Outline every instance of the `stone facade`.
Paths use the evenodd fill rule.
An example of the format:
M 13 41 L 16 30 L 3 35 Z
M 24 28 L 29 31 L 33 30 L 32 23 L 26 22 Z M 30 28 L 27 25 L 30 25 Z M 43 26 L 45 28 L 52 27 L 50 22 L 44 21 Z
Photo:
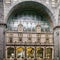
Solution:
M 6 60 L 10 60 L 11 57 L 11 55 L 8 57 L 7 51 L 8 51 L 8 48 L 13 48 L 14 49 L 16 44 L 16 58 L 17 58 L 17 60 L 19 60 L 21 58 L 21 59 L 25 59 L 26 58 L 26 59 L 32 59 L 28 57 L 27 53 L 28 54 L 28 48 L 34 48 L 34 52 L 36 51 L 36 53 L 33 53 L 34 55 L 33 55 L 33 59 L 37 58 L 36 59 L 43 59 L 44 60 L 44 59 L 48 59 L 48 56 L 47 56 L 48 55 L 46 51 L 47 51 L 47 49 L 52 49 L 52 52 L 48 53 L 52 55 L 49 58 L 53 60 L 54 59 L 54 40 L 53 40 L 53 33 L 45 33 L 45 32 L 41 32 L 41 28 L 38 25 L 36 29 L 37 29 L 36 32 L 31 32 L 29 33 L 29 32 L 25 32 L 23 31 L 23 28 L 18 28 L 18 31 L 17 32 L 8 31 L 8 30 L 5 32 L 5 42 L 6 42 L 6 47 L 5 48 L 6 48 Z M 24 48 L 24 53 L 26 51 L 26 53 L 23 54 L 24 55 L 23 58 L 21 57 L 22 55 L 19 58 L 18 55 L 19 53 L 17 53 L 17 52 L 19 48 L 21 49 L 21 48 Z M 38 50 L 37 50 L 39 48 L 44 50 L 42 50 L 42 57 L 39 57 L 37 56 L 38 53 L 37 53 Z M 21 26 L 22 27 L 22 25 L 20 23 L 19 26 Z M 12 59 L 14 59 L 15 55 L 13 57 Z M 25 48 L 27 49 L 25 50 Z M 15 52 L 13 54 L 15 54 Z M 39 27 L 39 28 L 38 28 Z M 12 39 L 11 38 L 12 38 Z M 26 55 L 26 56 L 25 55 Z M 36 57 L 35 57 L 36 56 Z M 26 57 L 27 57 L 27 58 Z
M 60 60 L 60 47 L 59 47 L 60 46 L 59 44 L 60 44 L 60 41 L 59 40 L 60 40 L 60 23 L 59 22 L 60 19 L 59 18 L 60 18 L 60 14 L 59 11 L 60 11 L 60 0 L 31 0 L 31 1 L 34 1 L 37 2 L 48 8 L 47 9 L 45 8 L 45 10 L 48 14 L 50 17 L 53 25 L 53 32 L 54 32 L 54 51 L 56 52 L 54 54 L 55 56 L 54 56 L 55 59 L 54 60 Z M 5 29 L 6 29 L 6 24 L 7 24 L 7 22 L 10 15 L 12 14 L 12 11 L 14 11 L 16 9 L 16 7 L 18 7 L 20 3 L 20 4 L 26 0 L 5 0 L 4 1 L 2 0 L 0 1 L 0 45 L 1 47 L 0 47 L 1 49 L 0 49 L 0 60 L 4 60 L 5 59 Z M 28 0 L 27 0 L 28 1 Z M 30 0 L 29 0 L 30 1 Z M 55 2 L 54 2 L 55 1 Z

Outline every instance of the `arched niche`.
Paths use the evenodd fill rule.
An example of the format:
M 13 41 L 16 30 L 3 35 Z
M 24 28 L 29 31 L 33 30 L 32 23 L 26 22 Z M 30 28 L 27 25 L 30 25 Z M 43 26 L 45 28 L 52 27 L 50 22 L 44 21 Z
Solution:
M 14 48 L 12 47 L 8 47 L 7 50 L 7 58 L 14 58 Z
M 17 28 L 16 27 L 18 26 L 19 22 L 21 22 L 21 20 L 23 18 L 24 22 L 27 17 L 27 20 L 29 21 L 28 19 L 32 20 L 36 22 L 35 20 L 37 20 L 37 22 L 41 22 L 41 23 L 44 22 L 44 23 L 47 22 L 49 26 L 51 26 L 51 28 L 50 29 L 53 29 L 53 21 L 52 21 L 52 16 L 49 15 L 51 13 L 48 8 L 43 5 L 37 2 L 34 2 L 34 1 L 25 1 L 18 4 L 16 6 L 13 7 L 13 9 L 11 9 L 10 13 L 8 14 L 8 18 L 7 18 L 7 26 L 8 28 L 11 29 L 11 28 L 9 28 L 10 27 L 12 26 L 12 31 L 14 29 L 14 30 L 17 30 Z M 31 26 L 29 25 L 29 22 L 28 25 L 26 24 L 24 25 L 24 23 L 22 23 L 24 25 L 24 28 L 25 28 L 24 30 L 26 30 L 27 27 L 25 28 L 25 26 L 28 26 L 28 29 L 30 31 L 31 30 L 30 27 L 34 27 L 32 30 L 34 30 L 35 28 L 33 24 Z M 14 26 L 15 28 L 13 28 Z M 43 28 L 41 30 L 43 30 Z M 28 16 L 26 17 L 26 16 Z M 41 22 L 41 21 L 43 21 Z M 16 24 L 14 25 L 14 24 Z M 28 18 L 29 17 L 29 18 Z M 18 22 L 17 21 L 18 21 Z M 36 25 L 36 24 L 35 24 Z

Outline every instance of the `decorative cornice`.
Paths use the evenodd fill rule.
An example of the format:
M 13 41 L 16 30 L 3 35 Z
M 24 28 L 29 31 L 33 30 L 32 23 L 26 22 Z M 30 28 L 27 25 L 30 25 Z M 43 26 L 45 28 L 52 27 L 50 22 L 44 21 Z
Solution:
M 55 30 L 56 28 L 60 28 L 60 26 L 57 26 L 52 29 Z
M 0 23 L 0 26 L 6 26 L 7 27 L 6 23 Z

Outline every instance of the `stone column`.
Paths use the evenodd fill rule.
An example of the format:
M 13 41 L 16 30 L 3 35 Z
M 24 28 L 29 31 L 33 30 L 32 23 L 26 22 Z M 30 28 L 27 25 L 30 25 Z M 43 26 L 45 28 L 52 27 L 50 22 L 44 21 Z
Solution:
M 55 54 L 54 52 L 55 57 L 54 55 L 55 59 L 53 60 L 60 60 L 60 26 L 56 26 L 54 29 L 54 44 Z
M 44 60 L 46 60 L 46 45 L 44 48 Z
M 4 38 L 5 34 L 4 36 L 4 30 L 6 25 L 5 24 L 1 24 L 0 22 L 0 60 L 4 60 L 5 58 L 5 36 Z
M 27 60 L 27 55 L 26 50 L 27 52 L 27 47 L 25 46 L 24 45 L 25 49 L 25 60 Z
M 7 59 L 7 48 L 4 50 L 6 51 L 5 54 L 5 59 Z
M 34 47 L 35 51 L 34 60 L 37 60 L 36 55 L 36 46 Z
M 45 50 L 43 46 L 43 60 L 45 57 Z
M 54 47 L 52 47 L 52 59 L 54 60 Z

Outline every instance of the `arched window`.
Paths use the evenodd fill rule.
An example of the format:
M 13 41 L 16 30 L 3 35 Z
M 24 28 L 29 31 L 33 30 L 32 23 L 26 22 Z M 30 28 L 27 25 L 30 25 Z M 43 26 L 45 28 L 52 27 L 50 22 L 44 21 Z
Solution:
M 46 59 L 52 59 L 52 48 L 46 48 Z
M 36 12 L 32 10 L 30 11 L 28 10 L 21 13 L 23 14 L 19 15 L 19 14 L 16 16 L 14 16 L 10 17 L 8 21 L 6 22 L 8 22 L 7 25 L 7 30 L 9 30 L 13 31 L 11 30 L 16 31 L 18 30 L 18 25 L 21 24 L 23 25 L 23 30 L 26 31 L 36 31 L 36 27 L 39 23 L 41 26 L 40 26 L 42 31 L 46 31 L 49 32 L 51 28 L 51 27 L 50 23 L 46 17 L 40 15 Z
M 10 47 L 8 48 L 7 49 L 7 58 L 14 58 L 14 48 Z
M 24 53 L 24 48 L 20 47 L 18 48 L 17 49 L 17 58 L 24 58 L 25 54 Z
M 36 54 L 37 58 L 40 57 L 38 58 L 43 58 L 43 48 L 37 47 L 36 50 Z
M 27 49 L 27 58 L 34 58 L 34 48 L 30 47 L 28 48 Z

